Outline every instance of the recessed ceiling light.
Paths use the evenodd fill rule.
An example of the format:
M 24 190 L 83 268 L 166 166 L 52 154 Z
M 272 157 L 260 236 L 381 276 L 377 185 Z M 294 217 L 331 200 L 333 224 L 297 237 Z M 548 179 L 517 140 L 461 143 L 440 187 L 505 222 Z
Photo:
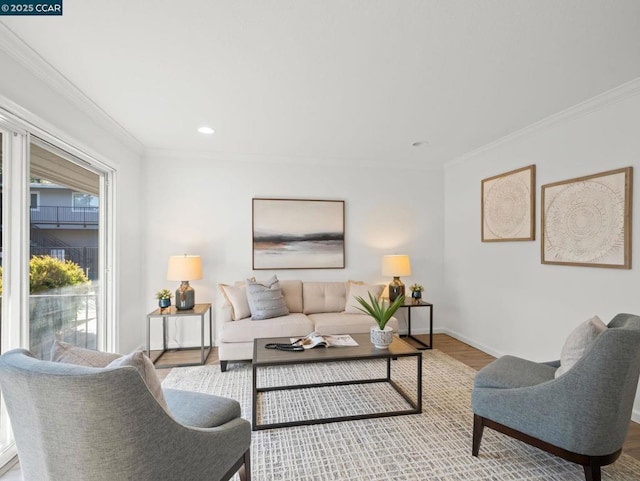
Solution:
M 203 126 L 198 128 L 198 132 L 199 132 L 203 134 L 207 134 L 209 135 L 214 133 L 215 131 L 215 130 L 211 128 L 206 126 Z
M 430 143 L 427 141 L 416 141 L 411 144 L 413 147 L 417 147 L 424 146 L 428 145 Z

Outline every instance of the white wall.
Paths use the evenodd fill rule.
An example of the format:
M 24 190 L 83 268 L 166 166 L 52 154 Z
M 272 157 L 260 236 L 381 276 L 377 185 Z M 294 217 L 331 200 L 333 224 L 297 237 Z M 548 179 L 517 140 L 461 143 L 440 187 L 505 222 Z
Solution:
M 124 141 L 80 107 L 51 86 L 52 77 L 47 78 L 23 67 L 16 59 L 0 49 L 0 79 L 1 107 L 23 118 L 72 145 L 98 158 L 117 170 L 116 186 L 117 208 L 115 229 L 117 235 L 116 248 L 118 252 L 118 264 L 111 266 L 118 290 L 115 315 L 118 327 L 115 349 L 121 352 L 129 352 L 142 343 L 144 328 L 144 305 L 141 294 L 141 286 L 140 183 L 140 155 Z M 0 41 L 5 33 L 0 31 Z
M 640 260 L 634 261 L 632 270 L 546 265 L 540 263 L 540 185 L 633 165 L 636 180 L 640 172 L 640 81 L 630 85 L 557 115 L 510 138 L 447 165 L 445 171 L 445 276 L 446 306 L 442 321 L 450 333 L 493 355 L 511 354 L 539 361 L 557 359 L 566 337 L 577 324 L 596 314 L 606 323 L 618 312 L 640 313 Z M 481 179 L 536 163 L 536 241 L 526 242 L 481 243 L 480 238 Z M 640 227 L 639 191 L 635 196 L 632 223 Z M 640 234 L 635 234 L 632 245 L 637 258 L 640 251 Z M 636 399 L 634 419 L 640 420 L 640 399 Z
M 145 175 L 148 210 L 146 217 L 145 262 L 145 296 L 149 312 L 158 306 L 153 294 L 162 288 L 176 289 L 178 283 L 166 280 L 167 259 L 171 255 L 186 253 L 202 255 L 204 279 L 191 282 L 196 291 L 196 302 L 211 302 L 216 300 L 218 283 L 231 283 L 253 275 L 262 279 L 274 272 L 280 279 L 287 279 L 386 282 L 392 280 L 381 277 L 381 259 L 384 254 L 405 253 L 411 256 L 413 276 L 402 279 L 406 286 L 414 282 L 421 282 L 426 288 L 426 297 L 437 305 L 443 298 L 442 256 L 443 252 L 443 176 L 441 172 L 402 170 L 392 172 L 389 168 L 348 168 L 338 165 L 316 166 L 294 161 L 290 163 L 273 163 L 263 157 L 239 161 L 216 157 L 185 156 L 178 158 L 159 153 L 147 158 Z M 266 197 L 345 200 L 346 269 L 252 271 L 252 197 Z M 429 327 L 417 312 L 412 317 L 412 331 L 418 332 Z M 179 326 L 171 326 L 171 338 L 176 337 L 175 329 L 184 329 Z

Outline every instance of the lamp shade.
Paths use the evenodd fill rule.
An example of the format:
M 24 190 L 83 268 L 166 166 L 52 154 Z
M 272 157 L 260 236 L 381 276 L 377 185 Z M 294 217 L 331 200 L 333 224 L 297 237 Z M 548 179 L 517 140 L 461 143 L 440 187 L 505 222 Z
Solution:
M 170 256 L 168 265 L 167 276 L 167 280 L 184 281 L 197 280 L 202 279 L 202 266 L 201 257 L 196 255 L 188 255 L 184 255 L 174 256 Z
M 385 276 L 398 277 L 411 276 L 411 271 L 410 260 L 408 255 L 384 255 L 382 262 L 382 275 Z

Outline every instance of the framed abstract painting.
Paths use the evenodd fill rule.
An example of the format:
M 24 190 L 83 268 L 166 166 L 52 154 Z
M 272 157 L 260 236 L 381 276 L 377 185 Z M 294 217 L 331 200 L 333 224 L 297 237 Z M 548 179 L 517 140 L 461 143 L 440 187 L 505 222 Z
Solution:
M 253 269 L 341 269 L 345 267 L 345 201 L 335 200 L 321 200 L 253 198 L 252 215 Z

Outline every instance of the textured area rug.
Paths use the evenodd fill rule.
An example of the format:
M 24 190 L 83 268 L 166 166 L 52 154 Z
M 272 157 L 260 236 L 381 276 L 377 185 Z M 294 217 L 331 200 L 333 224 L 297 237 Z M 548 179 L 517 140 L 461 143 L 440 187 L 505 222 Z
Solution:
M 256 431 L 252 433 L 252 474 L 254 481 L 340 480 L 375 481 L 398 480 L 414 481 L 419 480 L 466 481 L 471 480 L 532 480 L 583 481 L 583 467 L 562 460 L 488 429 L 485 431 L 478 458 L 471 457 L 472 417 L 470 398 L 475 370 L 434 349 L 423 353 L 423 414 Z M 391 388 L 376 384 L 270 392 L 262 395 L 258 415 L 261 423 L 375 412 L 391 409 L 407 409 L 408 404 Z M 249 364 L 230 364 L 227 372 L 221 373 L 218 365 L 173 369 L 162 384 L 167 387 L 215 394 L 234 398 L 240 402 L 244 419 L 251 420 L 251 369 Z M 259 380 L 259 386 L 364 378 L 384 375 L 384 363 L 377 361 L 292 366 L 265 369 Z M 603 468 L 603 480 L 635 481 L 640 479 L 640 462 L 623 454 L 614 464 Z M 415 393 L 416 360 L 401 359 L 393 362 L 392 376 L 410 394 Z

